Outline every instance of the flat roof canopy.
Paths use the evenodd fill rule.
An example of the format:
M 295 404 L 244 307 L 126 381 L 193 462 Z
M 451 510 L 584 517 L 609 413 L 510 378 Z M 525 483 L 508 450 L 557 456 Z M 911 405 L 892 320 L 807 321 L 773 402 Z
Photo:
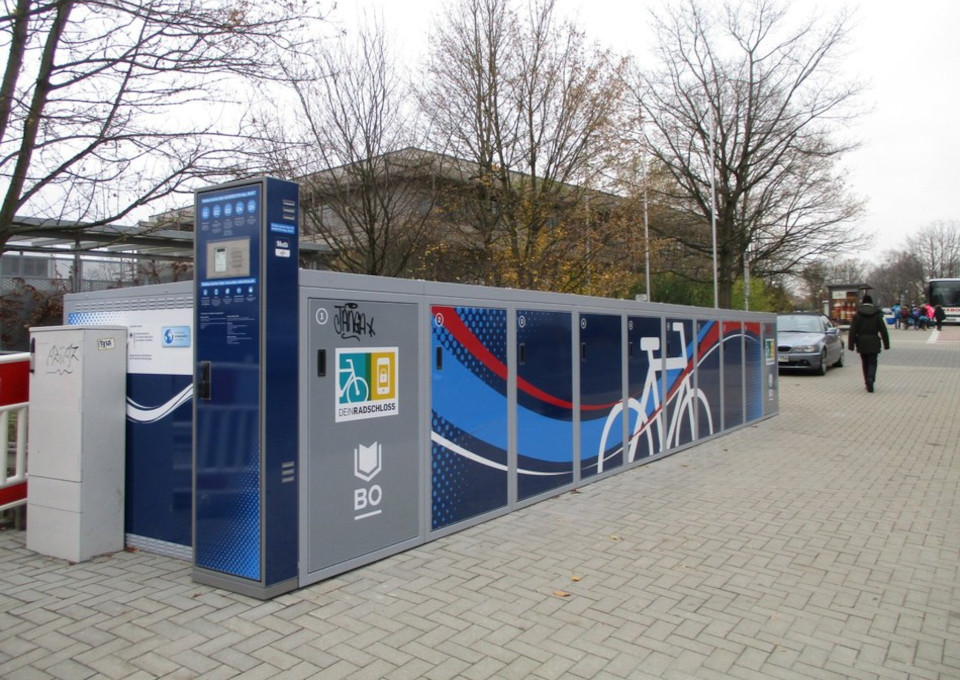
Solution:
M 163 261 L 193 261 L 194 235 L 193 231 L 112 225 L 88 226 L 78 223 L 30 218 L 16 218 L 17 234 L 7 241 L 3 252 L 14 252 L 71 255 L 84 253 L 100 257 L 135 258 Z M 300 247 L 300 257 L 314 263 L 330 251 L 326 245 L 301 240 Z

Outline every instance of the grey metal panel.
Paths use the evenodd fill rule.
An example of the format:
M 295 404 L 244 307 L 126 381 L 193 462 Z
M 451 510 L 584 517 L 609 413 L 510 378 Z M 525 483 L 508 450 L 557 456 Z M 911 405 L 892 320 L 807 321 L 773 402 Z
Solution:
M 75 312 L 147 310 L 154 309 L 193 308 L 194 297 L 192 280 L 173 283 L 114 289 L 100 291 L 68 294 L 64 296 L 64 324 L 69 314 Z
M 305 437 L 301 444 L 301 510 L 300 581 L 309 582 L 358 559 L 421 539 L 420 503 L 423 496 L 420 474 L 423 444 L 420 429 L 423 408 L 420 401 L 421 365 L 419 354 L 419 299 L 403 301 L 368 301 L 343 290 L 340 297 L 309 297 L 303 325 L 308 351 L 301 369 Z
M 690 306 L 546 292 L 498 288 L 474 285 L 389 278 L 311 270 L 300 270 L 300 286 L 320 289 L 347 290 L 390 296 L 398 294 L 429 296 L 430 300 L 460 301 L 464 304 L 473 305 L 485 300 L 489 304 L 500 306 L 511 304 L 549 309 L 553 307 L 573 311 L 621 311 L 633 314 L 664 315 L 694 319 L 711 319 L 720 316 L 725 319 L 775 322 L 776 314 L 738 310 L 720 310 Z

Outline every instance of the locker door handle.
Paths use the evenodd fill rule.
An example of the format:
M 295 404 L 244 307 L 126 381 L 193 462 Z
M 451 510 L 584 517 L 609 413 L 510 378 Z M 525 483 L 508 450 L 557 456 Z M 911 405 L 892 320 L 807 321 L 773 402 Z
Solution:
M 200 365 L 200 372 L 197 383 L 197 395 L 199 399 L 206 400 L 211 400 L 211 361 L 202 361 Z

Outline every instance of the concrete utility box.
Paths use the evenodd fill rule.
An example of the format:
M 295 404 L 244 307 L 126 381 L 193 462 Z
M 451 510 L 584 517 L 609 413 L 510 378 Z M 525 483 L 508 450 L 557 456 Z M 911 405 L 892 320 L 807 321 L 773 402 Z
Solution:
M 31 328 L 30 409 L 28 432 L 30 470 L 29 477 L 27 547 L 39 553 L 73 562 L 80 562 L 101 554 L 122 550 L 124 546 L 124 431 L 126 380 L 126 329 L 118 326 Z

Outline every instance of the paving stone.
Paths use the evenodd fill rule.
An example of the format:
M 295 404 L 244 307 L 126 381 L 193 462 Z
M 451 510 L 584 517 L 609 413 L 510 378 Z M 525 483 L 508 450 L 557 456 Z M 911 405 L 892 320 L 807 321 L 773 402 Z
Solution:
M 143 552 L 124 552 L 73 565 L 26 551 L 23 531 L 0 531 L 0 678 L 375 678 L 532 678 L 803 679 L 864 678 L 887 680 L 960 677 L 960 418 L 960 328 L 932 345 L 905 331 L 894 331 L 892 351 L 883 353 L 877 393 L 865 394 L 854 365 L 821 376 L 779 376 L 780 415 L 422 546 L 267 602 L 194 584 L 191 564 Z M 925 423 L 920 446 L 906 423 Z

